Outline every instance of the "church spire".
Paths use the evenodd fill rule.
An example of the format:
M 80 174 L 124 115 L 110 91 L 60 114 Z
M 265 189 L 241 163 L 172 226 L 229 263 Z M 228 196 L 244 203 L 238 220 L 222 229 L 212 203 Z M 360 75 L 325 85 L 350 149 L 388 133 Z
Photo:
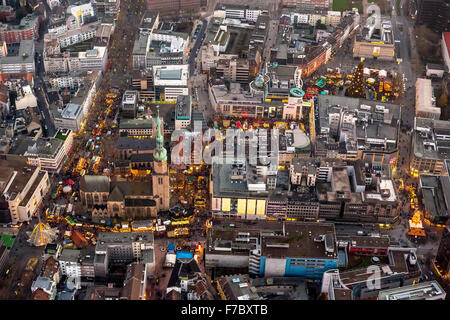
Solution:
M 157 106 L 157 116 L 156 120 L 157 130 L 156 145 L 156 149 L 154 153 L 154 157 L 155 161 L 162 162 L 168 161 L 167 160 L 167 152 L 165 148 L 164 147 L 164 138 L 162 134 L 161 133 L 161 121 L 159 113 L 159 106 Z

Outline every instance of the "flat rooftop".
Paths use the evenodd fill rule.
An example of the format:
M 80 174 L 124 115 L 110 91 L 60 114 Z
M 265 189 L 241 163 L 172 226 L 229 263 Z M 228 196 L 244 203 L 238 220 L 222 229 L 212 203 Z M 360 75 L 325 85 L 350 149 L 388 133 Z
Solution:
M 185 64 L 186 65 L 173 65 L 153 66 L 153 77 L 155 86 L 187 86 L 187 83 L 189 71 L 189 65 Z
M 5 190 L 10 197 L 10 200 L 13 200 L 17 194 L 21 193 L 27 184 L 30 180 L 36 168 L 31 167 L 27 171 L 27 165 L 26 161 L 21 161 L 13 160 L 15 161 L 4 160 L 0 160 L 1 183 L 0 187 L 7 187 L 9 182 L 13 179 L 11 184 L 7 190 Z M 17 174 L 13 175 L 15 171 Z
M 261 255 L 270 258 L 285 258 L 289 257 L 304 258 L 312 258 L 337 259 L 337 250 L 335 246 L 335 232 L 333 224 L 293 222 L 285 223 L 284 229 L 285 233 L 283 234 L 283 222 L 261 221 L 227 221 L 213 220 L 213 227 L 208 231 L 207 242 L 208 252 L 213 253 L 241 255 L 248 255 L 248 250 L 260 247 L 262 252 Z M 246 233 L 251 241 L 245 243 L 235 240 L 241 236 Z M 326 239 L 321 242 L 314 241 L 318 237 L 323 235 Z M 240 247 L 245 250 L 236 250 Z M 325 251 L 327 245 L 329 252 Z
M 121 119 L 119 127 L 120 130 L 133 129 L 152 129 L 153 127 L 153 120 L 151 119 Z
M 127 244 L 131 245 L 134 242 L 143 242 L 151 244 L 155 243 L 154 242 L 154 236 L 153 232 L 141 232 L 127 233 L 107 232 L 103 232 L 98 235 L 98 240 L 96 246 L 96 251 L 105 251 L 109 245 Z
M 438 219 L 440 218 L 444 219 L 448 218 L 450 210 L 450 182 L 448 176 L 424 175 L 420 175 L 420 182 L 423 199 L 424 206 L 426 211 L 430 213 L 433 217 Z
M 281 236 L 263 235 L 261 243 L 261 255 L 270 258 L 284 258 L 288 257 L 303 258 L 332 259 L 337 259 L 337 250 L 335 247 L 335 230 L 333 224 L 305 223 L 285 223 L 285 236 Z M 320 236 L 324 236 L 330 238 L 320 242 L 316 242 L 315 239 Z M 326 252 L 326 241 L 330 248 L 330 252 Z
M 411 265 L 408 261 L 407 257 L 411 249 L 407 248 L 397 248 L 393 249 L 388 248 L 389 265 L 385 264 L 380 266 L 381 270 L 380 275 L 381 279 L 387 277 L 395 273 L 405 273 L 420 274 L 420 271 L 417 265 Z M 366 281 L 371 277 L 373 277 L 373 273 L 370 269 L 366 268 L 362 268 L 343 272 L 340 272 L 340 279 L 345 286 L 346 286 Z
M 70 103 L 66 105 L 66 106 L 61 114 L 62 118 L 73 120 L 74 120 L 78 117 L 82 110 L 82 109 L 81 105 L 77 104 Z
M 432 82 L 430 79 L 426 79 L 418 78 L 415 85 L 416 87 L 416 112 L 433 113 L 440 113 L 441 112 L 440 108 L 435 106 L 433 102 L 433 91 Z
M 37 176 L 30 188 L 23 199 L 22 200 L 20 204 L 20 206 L 26 206 L 31 197 L 36 190 L 39 185 L 44 177 L 45 177 L 46 172 L 44 171 L 40 171 Z
M 419 158 L 441 160 L 450 159 L 450 121 L 437 120 L 424 118 L 415 117 L 415 130 L 413 139 L 413 147 L 414 155 Z
M 189 96 L 178 96 L 177 101 L 175 108 L 175 116 L 177 120 L 186 120 L 191 118 L 191 97 Z
M 349 179 L 349 175 L 346 167 L 339 167 L 337 168 L 333 168 L 332 173 L 332 180 L 334 184 L 334 187 L 335 191 L 344 192 L 351 192 L 350 182 Z
M 438 298 L 443 299 L 447 295 L 443 289 L 437 281 L 428 281 L 412 285 L 396 288 L 384 290 L 379 292 L 378 300 L 433 300 Z
M 17 49 L 17 44 L 8 47 L 8 55 L 0 58 L 0 64 L 15 64 L 19 63 L 34 64 L 34 58 L 35 48 L 33 40 L 22 40 Z

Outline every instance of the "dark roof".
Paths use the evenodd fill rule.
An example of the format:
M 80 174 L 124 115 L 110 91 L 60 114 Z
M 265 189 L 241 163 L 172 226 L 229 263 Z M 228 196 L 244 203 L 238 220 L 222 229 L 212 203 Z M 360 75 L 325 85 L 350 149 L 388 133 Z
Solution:
M 130 182 L 122 181 L 120 182 L 111 182 L 111 193 L 109 197 L 109 201 L 123 201 L 125 197 L 130 195 L 137 196 L 153 196 L 152 182 Z
M 130 199 L 125 199 L 125 206 L 128 207 L 152 207 L 156 206 L 156 201 L 151 199 L 138 199 L 132 198 Z
M 152 138 L 138 139 L 130 137 L 119 137 L 119 139 L 117 143 L 117 149 L 130 149 L 138 151 L 139 150 L 154 150 L 156 147 L 156 139 Z
M 86 192 L 108 192 L 110 191 L 110 187 L 109 178 L 105 176 L 101 176 L 85 175 L 80 180 L 80 190 Z
M 426 67 L 428 68 L 426 69 L 444 70 L 445 72 L 445 68 L 444 65 L 439 64 L 427 63 Z
M 177 260 L 171 274 L 171 276 L 168 283 L 168 288 L 173 287 L 178 287 L 180 284 L 180 276 L 185 277 L 189 276 L 187 275 L 192 275 L 197 272 L 201 272 L 196 262 L 192 257 L 190 260 L 181 259 L 177 259 Z
M 154 161 L 154 157 L 152 153 L 142 153 L 140 154 L 132 154 L 130 157 L 130 161 L 133 162 L 152 162 Z

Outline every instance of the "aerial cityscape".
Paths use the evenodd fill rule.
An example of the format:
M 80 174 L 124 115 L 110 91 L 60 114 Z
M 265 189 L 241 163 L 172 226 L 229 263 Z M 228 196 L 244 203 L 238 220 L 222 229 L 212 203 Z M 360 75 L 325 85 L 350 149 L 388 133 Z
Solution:
M 161 300 L 196 301 L 259 300 L 257 305 L 246 302 L 248 309 L 183 309 L 179 315 L 267 314 L 267 303 L 273 300 L 450 300 L 450 0 L 0 0 L 0 300 Z

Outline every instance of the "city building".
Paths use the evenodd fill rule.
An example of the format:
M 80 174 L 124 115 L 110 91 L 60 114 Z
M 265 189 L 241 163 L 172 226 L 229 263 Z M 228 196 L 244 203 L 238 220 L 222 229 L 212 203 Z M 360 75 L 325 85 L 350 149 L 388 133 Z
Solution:
M 235 274 L 240 271 L 266 277 L 301 277 L 312 280 L 321 279 L 325 271 L 337 268 L 337 250 L 335 246 L 335 233 L 333 224 L 306 223 L 294 222 L 271 222 L 265 221 L 253 222 L 235 221 L 231 223 L 213 220 L 213 228 L 208 229 L 207 240 L 205 252 L 205 268 L 209 270 L 213 269 L 224 274 Z
M 78 72 L 86 71 L 88 72 L 98 70 L 105 71 L 108 57 L 106 46 L 93 46 L 93 48 L 85 51 L 71 52 L 67 51 L 63 53 L 59 53 L 59 45 L 57 46 L 53 43 L 46 44 L 43 56 L 44 68 L 46 73 L 57 73 Z M 58 48 L 58 50 L 54 49 L 48 49 L 51 48 Z M 57 50 L 52 53 L 51 50 Z
M 249 275 L 242 274 L 238 275 L 229 275 L 223 276 L 217 279 L 216 283 L 219 294 L 223 300 L 261 300 L 260 295 L 256 292 L 256 288 L 252 285 L 248 276 Z
M 445 160 L 450 159 L 450 155 L 447 140 L 450 139 L 450 122 L 446 121 L 423 118 L 416 117 L 414 121 L 414 131 L 412 141 L 410 163 L 410 171 L 411 175 L 418 177 L 419 174 L 431 174 L 440 175 L 443 169 Z
M 394 61 L 395 55 L 395 45 L 393 35 L 391 22 L 387 20 L 382 21 L 381 24 L 374 23 L 372 19 L 376 20 L 377 17 L 369 18 L 366 26 L 361 30 L 361 34 L 355 37 L 353 55 L 354 57 L 372 59 L 391 61 Z
M 307 0 L 282 0 L 281 3 L 283 7 L 288 7 L 290 8 L 299 6 L 302 7 L 310 8 L 315 9 L 315 8 L 320 9 L 329 9 L 332 3 L 332 1 L 326 0 L 311 0 L 313 1 Z
M 215 111 L 225 116 L 245 116 L 254 118 L 263 117 L 264 111 L 263 93 L 258 93 L 254 94 L 244 91 L 239 83 L 230 83 L 229 89 L 225 84 L 217 84 L 211 83 L 208 88 L 209 98 L 212 105 Z
M 51 172 L 59 172 L 61 169 L 64 162 L 71 151 L 73 142 L 73 138 L 72 131 L 58 131 L 55 137 L 51 138 L 43 138 L 41 137 L 36 140 L 28 139 L 22 140 L 18 142 L 17 149 L 10 150 L 10 153 L 18 155 L 27 158 L 29 165 L 39 167 L 43 170 Z M 20 142 L 23 146 L 18 146 Z
M 41 272 L 41 276 L 44 277 L 48 278 L 55 282 L 55 283 L 59 283 L 60 279 L 60 267 L 59 263 L 55 258 L 51 257 L 49 257 L 44 261 L 43 268 Z
M 89 17 L 93 17 L 95 16 L 94 7 L 92 3 L 90 2 L 86 2 L 88 3 L 83 3 L 76 5 L 71 5 L 67 8 L 67 12 L 71 14 L 74 18 L 75 16 L 77 26 L 81 26 L 85 24 L 88 21 Z
M 153 232 L 117 233 L 113 232 L 103 232 L 99 234 L 97 243 L 95 249 L 95 260 L 94 265 L 96 277 L 105 277 L 108 273 L 108 268 L 110 264 L 128 264 L 128 263 L 140 261 L 145 267 L 146 276 L 149 277 L 153 276 L 155 271 L 154 237 Z
M 153 86 L 153 70 L 149 70 L 132 70 L 132 77 L 131 81 L 133 89 L 138 91 L 139 99 L 150 100 L 155 100 L 155 92 Z
M 133 262 L 127 266 L 127 270 L 122 293 L 122 299 L 127 300 L 146 300 L 147 280 L 147 270 L 144 264 L 140 263 Z
M 416 100 L 415 111 L 415 117 L 428 118 L 439 120 L 441 113 L 441 109 L 436 106 L 436 98 L 434 97 L 432 83 L 431 79 L 426 79 L 418 78 L 415 85 L 416 89 L 416 95 L 415 102 Z
M 25 40 L 37 40 L 39 36 L 39 26 L 40 20 L 39 16 L 32 14 L 26 15 L 28 16 L 23 17 L 18 25 L 14 24 L 10 24 L 0 23 L 0 41 L 4 41 L 8 44 L 16 43 L 20 43 Z
M 316 188 L 320 205 L 319 213 L 319 217 L 327 219 L 366 222 L 392 223 L 398 219 L 400 212 L 400 201 L 393 181 L 390 177 L 390 172 L 389 168 L 385 168 L 380 164 L 373 164 L 366 163 L 363 165 L 331 167 L 331 177 L 325 181 L 316 182 Z
M 241 59 L 232 57 L 234 58 L 228 59 L 229 58 L 217 60 L 215 67 L 215 73 L 216 77 L 222 79 L 226 81 L 244 83 L 248 83 L 249 79 L 249 69 L 250 67 L 248 59 Z M 217 56 L 221 57 L 222 55 Z
M 98 13 L 102 14 L 106 16 L 116 16 L 117 14 L 120 10 L 120 0 L 94 0 L 93 2 Z
M 191 96 L 185 95 L 181 96 L 178 96 L 176 105 L 175 106 L 175 130 L 185 129 L 185 128 L 189 127 L 191 123 L 192 113 L 192 105 Z
M 213 215 L 233 217 L 243 219 L 266 219 L 266 212 L 267 200 L 270 194 L 287 187 L 288 173 L 282 170 L 278 171 L 278 163 L 277 158 L 275 162 L 270 164 L 270 157 L 268 160 L 269 164 L 264 165 L 256 164 L 252 164 L 244 158 L 232 160 L 232 163 L 221 163 L 213 162 L 211 177 L 212 183 L 212 199 L 211 208 Z M 249 144 L 258 144 L 258 137 L 255 137 L 249 141 Z M 262 143 L 259 139 L 259 147 L 262 153 Z
M 448 72 L 448 70 L 445 65 L 428 63 L 426 65 L 426 76 L 432 78 L 443 78 L 445 72 Z M 446 54 L 442 51 L 441 51 L 444 57 L 445 55 Z M 443 40 L 442 45 L 446 46 Z
M 100 219 L 117 216 L 131 218 L 141 218 L 156 217 L 157 213 L 161 208 L 159 198 L 153 193 L 152 186 L 152 182 L 110 182 L 108 177 L 100 176 L 90 176 L 86 175 L 82 177 L 80 184 L 80 196 L 83 204 L 87 210 L 92 211 L 96 206 L 103 205 L 107 205 L 107 211 L 97 211 L 93 212 L 93 218 Z
M 258 8 L 254 7 L 252 8 L 247 5 L 240 5 L 222 4 L 218 3 L 214 11 L 214 17 L 218 17 L 228 19 L 236 19 L 244 21 L 256 22 L 260 14 L 268 12 L 266 10 L 262 10 Z
M 37 108 L 37 100 L 30 85 L 24 85 L 26 86 L 21 86 L 16 90 L 17 94 L 16 100 L 15 102 L 16 110 L 20 110 L 30 108 Z
M 231 37 L 229 32 L 227 26 L 221 25 L 217 31 L 217 32 L 212 42 L 212 47 L 215 53 L 218 54 L 224 53 L 226 51 Z
M 189 75 L 189 65 L 185 64 L 183 65 L 165 65 L 153 66 L 153 80 L 155 92 L 155 99 L 158 101 L 176 101 L 178 96 L 183 95 L 189 95 L 187 84 L 188 79 Z
M 245 71 L 240 67 L 246 65 L 242 62 L 238 63 L 239 56 L 233 53 L 229 54 L 223 53 L 219 55 L 217 53 L 214 49 L 211 43 L 205 43 L 201 48 L 201 67 L 203 72 L 205 73 L 209 72 L 213 68 L 217 69 L 218 65 L 220 64 L 218 75 L 221 75 L 221 71 L 224 77 L 226 76 L 230 77 L 230 81 L 236 82 L 238 79 L 237 74 L 237 70 Z M 233 76 L 236 72 L 236 80 L 233 81 Z M 232 64 L 231 61 L 235 60 L 236 62 Z M 228 59 L 231 62 L 227 62 Z M 244 78 L 243 75 L 242 73 L 242 78 Z
M 158 28 L 160 21 L 159 17 L 159 13 L 157 12 L 146 11 L 143 15 L 142 18 L 139 28 L 140 35 L 141 34 L 148 34 L 152 32 Z
M 315 122 L 316 133 L 315 138 L 315 157 L 334 158 L 340 158 L 346 160 L 353 160 L 362 159 L 366 161 L 378 162 L 391 164 L 396 162 L 398 147 L 398 138 L 401 114 L 399 105 L 382 102 L 339 96 L 319 95 L 317 99 L 318 118 Z
M 194 13 L 198 12 L 200 8 L 207 6 L 207 0 L 146 0 L 146 7 L 148 11 L 158 12 L 162 16 L 173 16 L 178 15 L 181 13 Z
M 0 83 L 0 119 L 2 119 L 2 120 L 9 114 L 10 110 L 10 103 L 11 103 L 9 95 L 9 88 L 5 85 Z
M 425 175 L 420 174 L 419 177 L 419 192 L 421 193 L 423 202 L 423 217 L 435 224 L 446 225 L 449 218 L 450 212 L 450 183 L 449 176 Z
M 47 77 L 48 81 L 53 88 L 61 89 L 68 88 L 75 90 L 82 84 L 83 80 L 83 78 L 81 74 L 79 76 L 69 73 L 65 76 L 64 76 Z
M 138 139 L 131 136 L 121 136 L 118 140 L 116 145 L 117 151 L 116 157 L 121 160 L 131 160 L 132 155 L 152 154 L 154 151 L 156 146 L 156 142 L 155 138 L 148 137 L 144 139 Z
M 155 128 L 157 128 L 156 138 L 152 139 L 148 138 L 140 139 L 129 137 L 120 137 L 118 143 L 117 148 L 120 152 L 119 159 L 125 161 L 125 166 L 134 174 L 142 170 L 149 180 L 137 182 L 131 181 L 110 181 L 108 177 L 104 176 L 82 176 L 80 183 L 80 196 L 83 206 L 90 211 L 97 205 L 107 205 L 107 211 L 97 211 L 95 218 L 102 219 L 105 215 L 111 217 L 117 216 L 131 218 L 142 218 L 155 217 L 160 210 L 169 210 L 169 180 L 167 164 L 167 152 L 163 145 L 162 126 L 158 111 Z M 149 175 L 148 170 L 152 173 Z
M 80 250 L 70 249 L 63 249 L 60 256 L 58 258 L 59 263 L 61 272 L 61 275 L 64 275 L 68 277 L 75 278 L 81 278 L 81 267 L 79 262 L 80 256 Z
M 193 253 L 187 252 L 182 252 L 178 251 L 176 261 L 173 267 L 167 287 L 166 292 L 166 300 L 215 300 L 216 293 L 210 282 L 207 278 L 205 274 L 202 273 L 194 257 Z
M 15 11 L 11 6 L 5 5 L 1 5 L 0 8 L 0 21 L 3 22 L 12 22 L 16 20 L 16 15 Z
M 271 64 L 267 63 L 265 71 L 266 72 L 265 76 L 268 77 L 266 87 L 267 85 L 267 92 L 265 96 L 265 101 L 282 100 L 280 101 L 286 100 L 290 97 L 293 98 L 292 89 L 297 88 L 301 89 L 302 85 L 301 78 L 302 70 L 295 66 L 289 66 L 279 65 L 276 63 Z M 301 110 L 296 110 L 295 114 L 294 119 L 298 118 L 297 114 L 299 113 L 301 116 Z M 301 99 L 299 99 L 301 106 Z
M 96 36 L 98 30 L 101 26 L 100 21 L 95 21 L 97 22 L 88 23 L 74 29 L 69 30 L 65 28 L 61 29 L 56 29 L 54 32 L 45 34 L 44 39 L 45 42 L 56 40 L 60 48 L 64 48 L 75 45 L 75 44 L 92 39 Z
M 436 32 L 441 32 L 449 30 L 449 21 L 450 5 L 448 1 L 442 0 L 419 0 L 417 2 L 416 25 L 420 25 L 425 24 L 431 29 Z
M 49 177 L 47 171 L 41 171 L 39 167 L 35 168 L 28 167 L 26 161 L 18 159 L 12 159 L 10 160 L 1 160 L 0 163 L 1 168 L 2 194 L 1 198 L 2 208 L 0 217 L 4 223 L 10 223 L 17 224 L 23 222 L 31 221 L 32 218 L 37 211 L 43 200 L 50 188 Z
M 15 46 L 14 50 L 9 49 L 7 56 L 0 56 L 0 82 L 3 82 L 8 79 L 19 79 L 24 78 L 30 82 L 35 72 L 35 46 L 33 40 L 21 40 L 19 46 Z
M 441 47 L 441 51 L 445 66 L 447 67 L 447 70 L 450 70 L 450 32 L 443 32 L 442 34 Z
M 437 281 L 430 281 L 413 285 L 397 288 L 384 290 L 380 291 L 378 296 L 378 300 L 445 300 L 446 293 Z
M 121 107 L 122 111 L 122 115 L 125 117 L 131 118 L 135 118 L 137 113 L 137 101 L 138 95 L 136 91 L 127 90 L 123 95 L 122 100 Z
M 156 129 L 153 125 L 153 119 L 122 119 L 119 126 L 119 133 L 124 134 L 131 137 L 152 136 L 156 136 L 157 134 Z
M 144 27 L 144 31 L 140 32 L 134 43 L 133 52 L 133 68 L 136 70 L 149 69 L 153 66 L 158 65 L 180 65 L 185 63 L 187 59 L 189 39 L 189 35 L 185 33 L 177 32 L 170 30 L 153 30 L 153 28 L 149 28 L 151 31 Z
M 53 121 L 57 129 L 62 129 L 71 130 L 77 132 L 81 127 L 82 122 L 84 119 L 84 115 L 83 110 L 81 105 L 78 104 L 68 103 L 61 112 L 57 114 L 51 113 L 53 117 Z
M 56 289 L 56 284 L 52 279 L 44 277 L 38 276 L 31 286 L 31 291 L 32 293 L 39 289 L 43 290 L 46 293 L 50 296 L 50 300 L 54 300 L 56 296 L 57 288 Z
M 380 292 L 391 289 L 410 286 L 417 282 L 420 278 L 421 274 L 421 270 L 418 264 L 415 248 L 409 248 L 389 247 L 387 254 L 388 262 L 370 266 L 366 268 L 353 269 L 348 271 L 328 270 L 323 274 L 322 285 L 322 293 L 327 300 L 353 300 L 374 299 L 378 298 Z M 380 283 L 376 287 L 374 283 Z
M 448 286 L 448 279 L 450 272 L 450 258 L 448 254 L 450 247 L 450 227 L 446 226 L 443 230 L 442 234 L 436 255 L 436 256 L 433 262 L 435 272 L 440 279 L 444 281 Z

